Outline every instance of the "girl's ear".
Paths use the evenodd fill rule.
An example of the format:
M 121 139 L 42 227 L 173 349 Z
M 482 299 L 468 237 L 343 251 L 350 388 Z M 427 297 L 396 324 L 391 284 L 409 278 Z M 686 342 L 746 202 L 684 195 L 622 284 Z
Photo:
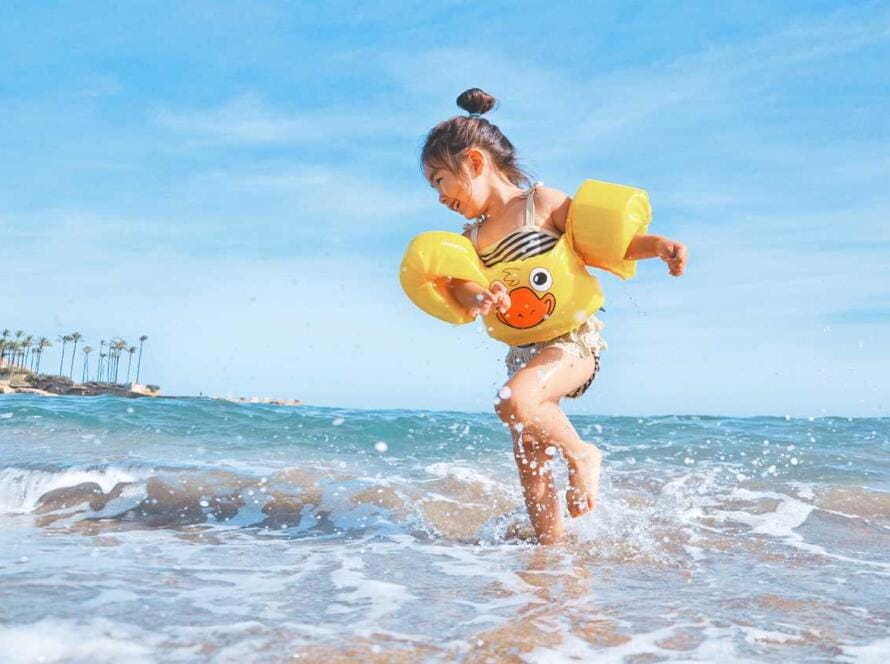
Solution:
M 467 149 L 466 156 L 467 162 L 470 172 L 474 177 L 478 177 L 482 172 L 484 168 L 486 158 L 483 152 L 477 148 L 471 148 L 473 147 Z

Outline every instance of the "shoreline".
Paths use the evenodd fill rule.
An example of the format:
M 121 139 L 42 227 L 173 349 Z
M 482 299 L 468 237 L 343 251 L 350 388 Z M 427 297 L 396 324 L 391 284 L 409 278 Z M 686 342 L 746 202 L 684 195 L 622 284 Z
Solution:
M 158 386 L 132 383 L 127 384 L 94 382 L 76 383 L 67 378 L 56 376 L 37 376 L 31 373 L 18 373 L 0 379 L 0 395 L 25 394 L 47 397 L 72 396 L 90 397 L 108 395 L 126 398 L 141 398 L 145 397 L 164 399 L 209 399 L 239 404 L 259 404 L 292 407 L 301 406 L 305 403 L 299 399 L 285 398 L 263 397 L 185 395 L 163 395 Z
M 6 375 L 0 379 L 0 395 L 11 394 L 28 394 L 51 397 L 62 396 L 96 396 L 107 394 L 128 398 L 153 397 L 161 397 L 160 387 L 153 385 L 130 383 L 115 383 L 95 382 L 77 383 L 65 377 L 60 376 L 36 375 L 30 372 L 19 372 Z

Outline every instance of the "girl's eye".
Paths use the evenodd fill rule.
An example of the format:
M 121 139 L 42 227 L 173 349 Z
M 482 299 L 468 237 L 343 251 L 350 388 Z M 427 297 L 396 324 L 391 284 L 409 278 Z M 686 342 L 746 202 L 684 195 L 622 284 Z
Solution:
M 529 280 L 532 287 L 536 290 L 541 292 L 547 290 L 551 287 L 553 282 L 551 274 L 546 268 L 536 268 L 531 271 Z

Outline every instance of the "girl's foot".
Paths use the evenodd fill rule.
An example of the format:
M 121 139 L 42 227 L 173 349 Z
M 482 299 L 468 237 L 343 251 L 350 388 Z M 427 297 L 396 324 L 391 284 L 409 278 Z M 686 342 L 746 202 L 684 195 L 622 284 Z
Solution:
M 601 453 L 593 444 L 584 444 L 584 450 L 579 455 L 567 456 L 570 488 L 566 492 L 566 500 L 569 513 L 572 518 L 576 518 L 594 509 L 597 501 L 601 464 Z

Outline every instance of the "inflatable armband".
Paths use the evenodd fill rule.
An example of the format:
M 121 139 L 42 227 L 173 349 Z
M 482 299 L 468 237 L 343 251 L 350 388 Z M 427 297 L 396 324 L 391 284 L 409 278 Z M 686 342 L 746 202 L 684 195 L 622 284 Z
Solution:
M 608 271 L 623 279 L 631 278 L 636 272 L 636 261 L 624 259 L 627 249 L 634 236 L 646 233 L 651 219 L 651 209 L 646 191 L 637 188 L 587 179 L 580 187 L 572 201 L 566 224 L 566 233 L 574 250 L 587 265 Z

